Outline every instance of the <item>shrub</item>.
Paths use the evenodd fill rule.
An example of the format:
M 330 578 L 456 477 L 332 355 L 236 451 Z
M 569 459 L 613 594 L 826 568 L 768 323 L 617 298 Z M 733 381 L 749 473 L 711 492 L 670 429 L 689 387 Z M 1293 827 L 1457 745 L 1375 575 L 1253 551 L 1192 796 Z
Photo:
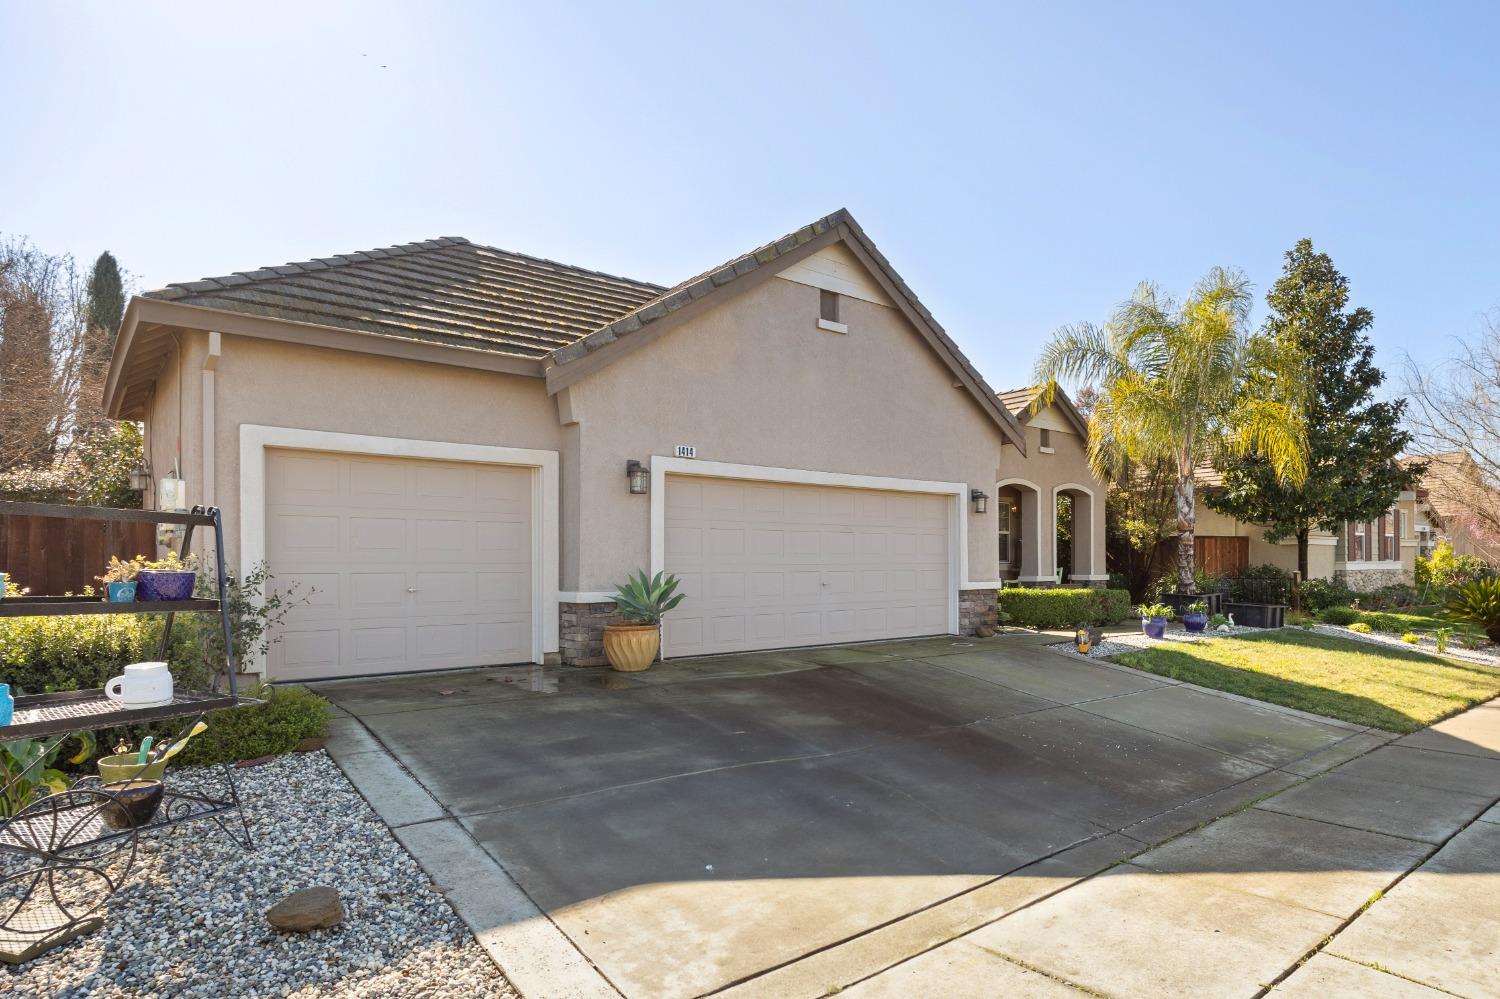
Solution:
M 1315 613 L 1331 607 L 1340 606 L 1347 607 L 1354 595 L 1345 582 L 1341 579 L 1315 579 L 1304 582 L 1299 589 L 1302 608 L 1307 611 Z
M 1420 639 L 1419 635 L 1414 632 L 1406 632 L 1401 635 L 1401 640 L 1405 643 L 1415 645 L 1419 643 Z
M 266 685 L 248 695 L 264 699 L 262 704 L 211 712 L 208 718 L 209 731 L 193 739 L 175 759 L 186 765 L 195 766 L 249 759 L 289 752 L 303 739 L 322 738 L 326 735 L 330 711 L 328 701 L 304 687 Z
M 76 690 L 100 687 L 112 677 L 120 674 L 126 664 L 156 659 L 161 632 L 161 618 L 132 615 L 68 615 L 64 616 L 0 618 L 0 679 L 11 684 L 14 692 L 35 693 Z M 179 686 L 188 686 L 180 676 L 176 679 Z
M 1318 620 L 1326 624 L 1342 626 L 1351 625 L 1359 619 L 1359 613 L 1351 608 L 1342 606 L 1330 606 L 1322 609 L 1317 615 Z
M 1237 602 L 1284 604 L 1289 602 L 1292 576 L 1289 572 L 1274 565 L 1265 564 L 1245 569 L 1242 573 L 1227 580 L 1230 601 Z
M 1220 613 L 1211 616 L 1206 626 L 1209 629 L 1216 629 L 1221 626 L 1229 624 L 1229 619 L 1225 614 Z
M 1475 625 L 1493 642 L 1500 641 L 1500 581 L 1493 577 L 1487 577 L 1461 584 L 1453 588 L 1447 607 L 1449 614 L 1457 620 Z
M 1397 633 L 1403 633 L 1408 627 L 1408 622 L 1395 615 L 1377 612 L 1366 612 L 1360 614 L 1358 619 L 1375 631 Z
M 1362 621 L 1358 621 L 1348 626 L 1350 631 L 1362 634 L 1367 634 L 1371 633 L 1372 629 L 1370 625 Z
M 1471 555 L 1456 556 L 1450 542 L 1442 541 L 1436 547 L 1430 557 L 1416 559 L 1414 573 L 1417 586 L 1432 586 L 1442 589 L 1461 585 L 1479 579 L 1487 573 L 1486 567 L 1480 559 Z
M 1444 654 L 1447 650 L 1449 639 L 1453 629 L 1449 627 L 1440 627 L 1434 630 L 1433 635 L 1437 648 L 1437 652 Z
M 1130 598 L 1127 590 L 1066 588 L 1048 589 L 1008 587 L 999 592 L 999 610 L 1009 615 L 1014 624 L 1042 629 L 1073 628 L 1080 624 L 1100 626 L 1119 622 L 1130 616 Z

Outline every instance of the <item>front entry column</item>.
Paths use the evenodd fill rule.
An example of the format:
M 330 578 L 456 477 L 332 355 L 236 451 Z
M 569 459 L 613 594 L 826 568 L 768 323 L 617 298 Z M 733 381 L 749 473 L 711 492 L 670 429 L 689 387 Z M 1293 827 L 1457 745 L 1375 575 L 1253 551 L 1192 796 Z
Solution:
M 1018 581 L 1025 585 L 1055 585 L 1054 551 L 1055 531 L 1055 512 L 1036 489 L 1020 489 L 1021 565 Z

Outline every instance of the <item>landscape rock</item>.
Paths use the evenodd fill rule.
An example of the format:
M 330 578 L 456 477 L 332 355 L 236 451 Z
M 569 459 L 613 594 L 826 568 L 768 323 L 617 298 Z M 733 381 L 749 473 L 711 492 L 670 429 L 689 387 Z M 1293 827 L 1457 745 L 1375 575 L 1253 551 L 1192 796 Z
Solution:
M 335 926 L 343 921 L 345 913 L 339 893 L 331 887 L 320 886 L 297 891 L 274 905 L 266 913 L 267 920 L 278 929 L 291 932 L 303 932 Z

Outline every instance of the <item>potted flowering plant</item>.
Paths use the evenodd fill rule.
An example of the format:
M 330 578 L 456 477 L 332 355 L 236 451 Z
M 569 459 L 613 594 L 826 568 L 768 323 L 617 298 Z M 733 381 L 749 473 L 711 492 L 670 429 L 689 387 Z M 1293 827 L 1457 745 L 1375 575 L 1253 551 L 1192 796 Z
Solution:
M 1173 609 L 1164 603 L 1142 604 L 1139 610 L 1142 621 L 1142 629 L 1144 634 L 1151 638 L 1158 639 L 1163 639 L 1167 623 L 1173 615 Z
M 1186 606 L 1183 610 L 1182 618 L 1185 630 L 1189 632 L 1203 632 L 1208 622 L 1209 608 L 1208 602 L 1204 600 L 1198 600 Z
M 133 602 L 136 598 L 138 586 L 137 576 L 141 569 L 148 564 L 145 556 L 137 556 L 127 561 L 122 561 L 116 556 L 112 556 L 104 574 L 95 578 L 105 585 L 107 602 Z
M 176 552 L 169 551 L 164 559 L 143 562 L 137 572 L 137 599 L 141 601 L 174 601 L 190 599 L 193 595 L 196 572 L 196 555 L 189 554 L 186 559 L 180 558 Z
M 614 597 L 621 621 L 607 623 L 604 630 L 604 651 L 612 667 L 618 671 L 633 672 L 647 669 L 655 659 L 660 647 L 660 627 L 662 616 L 684 600 L 684 595 L 674 593 L 679 583 L 678 577 L 660 572 L 649 578 L 643 570 L 618 588 Z

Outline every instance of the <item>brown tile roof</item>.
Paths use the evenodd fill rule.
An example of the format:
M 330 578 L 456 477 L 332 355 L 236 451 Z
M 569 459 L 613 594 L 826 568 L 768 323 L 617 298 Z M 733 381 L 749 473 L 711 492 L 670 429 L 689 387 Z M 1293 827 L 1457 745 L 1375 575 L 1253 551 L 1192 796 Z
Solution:
M 1020 419 L 1040 390 L 1040 386 L 1028 386 L 1020 388 L 1002 391 L 996 394 L 1002 405 L 1013 415 Z
M 568 345 L 663 294 L 661 286 L 480 245 L 453 236 L 170 285 L 145 296 L 186 304 L 389 336 L 537 358 Z

